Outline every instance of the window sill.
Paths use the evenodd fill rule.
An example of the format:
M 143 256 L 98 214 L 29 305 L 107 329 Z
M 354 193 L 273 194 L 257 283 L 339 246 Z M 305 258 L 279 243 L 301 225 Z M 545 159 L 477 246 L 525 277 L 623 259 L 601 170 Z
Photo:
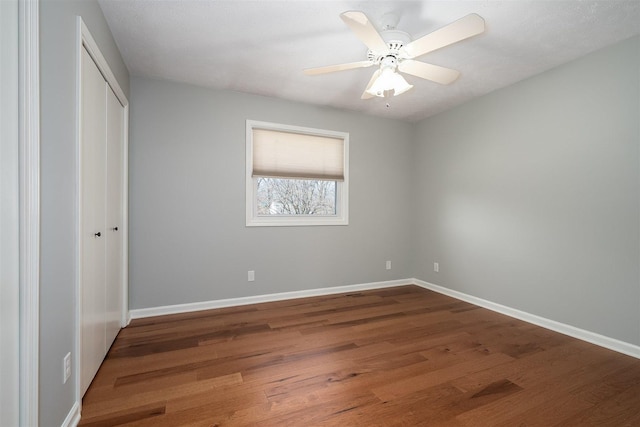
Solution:
M 341 226 L 348 225 L 348 218 L 338 217 L 279 217 L 266 217 L 248 218 L 246 224 L 247 227 L 267 227 L 290 226 Z

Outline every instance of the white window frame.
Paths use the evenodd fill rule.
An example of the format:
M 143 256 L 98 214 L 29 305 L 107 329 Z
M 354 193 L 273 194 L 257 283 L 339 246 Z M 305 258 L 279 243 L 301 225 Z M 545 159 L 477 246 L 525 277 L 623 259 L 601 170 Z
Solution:
M 345 132 L 318 129 L 274 123 L 251 120 L 246 120 L 246 170 L 245 174 L 246 188 L 246 226 L 250 227 L 259 226 L 313 226 L 336 225 L 348 225 L 348 203 L 349 173 L 348 168 L 349 134 Z M 336 181 L 336 215 L 311 215 L 307 216 L 285 215 L 278 215 L 258 216 L 256 198 L 257 192 L 257 178 L 252 177 L 253 163 L 253 129 L 261 129 L 343 139 L 344 143 L 344 181 Z

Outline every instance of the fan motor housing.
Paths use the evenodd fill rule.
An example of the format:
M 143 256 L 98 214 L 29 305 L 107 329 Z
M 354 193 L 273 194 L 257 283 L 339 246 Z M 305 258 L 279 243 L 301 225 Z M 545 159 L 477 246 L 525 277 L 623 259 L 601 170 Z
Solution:
M 397 58 L 401 48 L 410 42 L 411 38 L 409 34 L 403 31 L 392 29 L 394 30 L 386 30 L 379 33 L 388 46 L 388 51 L 384 52 L 376 52 L 369 49 L 367 53 L 367 59 L 376 63 L 380 63 L 384 58 L 390 55 Z

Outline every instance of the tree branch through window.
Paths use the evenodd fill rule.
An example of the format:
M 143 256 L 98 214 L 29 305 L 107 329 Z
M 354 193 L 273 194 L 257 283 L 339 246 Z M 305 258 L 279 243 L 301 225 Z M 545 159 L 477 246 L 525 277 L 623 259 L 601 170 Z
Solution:
M 336 181 L 307 180 L 270 178 L 259 177 L 257 181 L 257 189 L 258 215 L 336 215 Z

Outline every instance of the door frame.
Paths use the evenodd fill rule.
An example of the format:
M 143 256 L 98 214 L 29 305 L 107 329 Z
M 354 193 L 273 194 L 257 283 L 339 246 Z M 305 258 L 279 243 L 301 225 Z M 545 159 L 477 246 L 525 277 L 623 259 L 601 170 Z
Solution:
M 75 295 L 76 305 L 75 322 L 76 326 L 75 331 L 75 388 L 76 404 L 80 413 L 82 400 L 80 374 L 81 352 L 81 331 L 82 309 L 81 305 L 82 253 L 82 241 L 81 237 L 82 223 L 82 179 L 82 134 L 81 130 L 82 116 L 81 106 L 82 92 L 82 50 L 86 49 L 92 58 L 124 109 L 123 152 L 123 177 L 122 186 L 123 208 L 122 238 L 123 243 L 122 254 L 123 267 L 122 272 L 122 310 L 121 327 L 126 326 L 130 320 L 128 305 L 128 182 L 128 137 L 129 103 L 115 76 L 109 66 L 98 45 L 80 16 L 76 16 L 76 23 L 76 172 L 76 204 L 77 208 L 76 217 L 75 254 L 77 268 L 76 272 Z
M 19 80 L 18 84 L 19 116 L 19 193 L 19 304 L 20 308 L 19 321 L 19 356 L 19 414 L 21 426 L 39 425 L 39 315 L 40 269 L 40 127 L 39 0 L 18 0 L 18 36 Z

